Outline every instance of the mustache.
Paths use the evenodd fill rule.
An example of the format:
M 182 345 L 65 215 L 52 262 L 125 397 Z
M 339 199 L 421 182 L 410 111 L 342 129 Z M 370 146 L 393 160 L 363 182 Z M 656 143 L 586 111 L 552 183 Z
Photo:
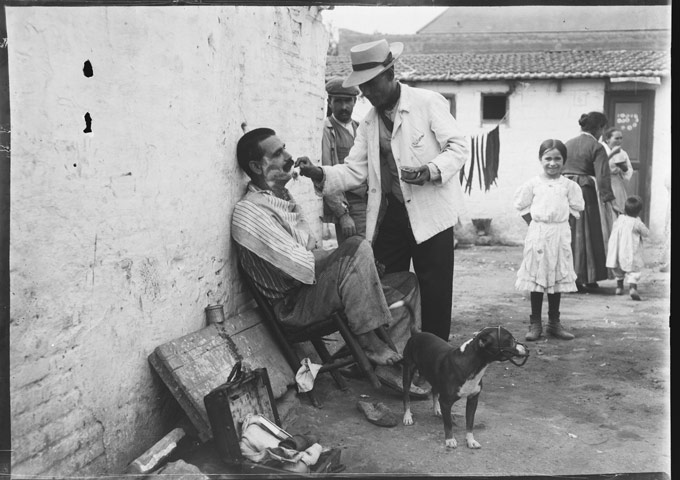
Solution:
M 285 161 L 283 166 L 283 170 L 286 172 L 288 172 L 292 169 L 294 165 L 294 161 L 292 159 L 288 159 L 290 160 Z

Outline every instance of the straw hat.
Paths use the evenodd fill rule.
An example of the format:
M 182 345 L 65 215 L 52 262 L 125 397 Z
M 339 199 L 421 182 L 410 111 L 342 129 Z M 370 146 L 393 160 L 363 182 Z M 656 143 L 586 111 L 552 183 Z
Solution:
M 350 49 L 350 55 L 353 71 L 344 81 L 342 87 L 348 87 L 360 85 L 369 81 L 392 66 L 401 54 L 403 50 L 403 43 L 397 42 L 390 44 L 384 39 L 376 41 L 357 45 Z

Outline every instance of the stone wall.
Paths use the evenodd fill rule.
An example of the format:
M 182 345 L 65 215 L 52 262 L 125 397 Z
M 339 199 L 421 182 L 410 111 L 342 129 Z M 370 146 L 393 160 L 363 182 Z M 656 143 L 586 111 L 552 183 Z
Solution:
M 211 303 L 224 303 L 228 319 L 244 309 L 247 298 L 236 280 L 229 225 L 233 204 L 243 194 L 247 180 L 234 161 L 235 144 L 243 129 L 267 125 L 278 131 L 292 154 L 318 158 L 325 98 L 323 89 L 327 35 L 316 7 L 174 7 L 7 8 L 12 143 L 11 190 L 11 355 L 12 472 L 17 475 L 78 475 L 116 473 L 169 430 L 167 414 L 177 407 L 146 361 L 154 347 L 205 326 L 203 307 Z M 291 187 L 308 211 L 320 213 L 320 203 L 306 180 Z

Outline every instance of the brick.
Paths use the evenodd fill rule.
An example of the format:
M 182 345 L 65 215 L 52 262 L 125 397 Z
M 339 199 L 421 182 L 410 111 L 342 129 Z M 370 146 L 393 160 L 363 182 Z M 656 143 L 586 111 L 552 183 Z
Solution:
M 47 438 L 47 434 L 39 433 L 44 436 L 43 441 L 36 444 L 36 450 L 32 452 L 24 449 L 24 441 L 18 442 L 21 448 L 20 452 L 15 446 L 12 471 L 16 475 L 38 475 L 47 472 L 57 473 L 67 471 L 76 472 L 77 470 L 69 468 L 63 470 L 57 466 L 61 464 L 73 464 L 76 460 L 74 454 L 78 452 L 83 452 L 81 461 L 84 464 L 104 453 L 103 435 L 103 427 L 97 423 L 91 422 L 79 428 L 69 431 L 66 435 L 54 441 Z
M 84 416 L 82 409 L 67 412 L 53 411 L 53 421 L 41 427 L 35 429 L 23 435 L 14 435 L 14 452 L 16 461 L 20 461 L 33 456 L 43 451 L 50 451 L 50 456 L 55 457 L 55 445 L 79 445 L 83 443 L 90 443 L 87 439 L 89 434 L 102 434 L 103 427 L 88 416 Z
M 14 436 L 22 433 L 21 427 L 31 430 L 41 427 L 52 421 L 55 417 L 62 416 L 77 407 L 81 395 L 79 391 L 73 389 L 63 392 L 55 391 L 52 382 L 47 381 L 43 384 L 37 384 L 28 389 L 21 391 L 17 396 L 20 400 L 14 401 L 12 410 L 13 424 L 17 425 L 19 429 L 13 431 Z M 70 383 L 63 381 L 58 382 L 62 389 L 69 387 Z

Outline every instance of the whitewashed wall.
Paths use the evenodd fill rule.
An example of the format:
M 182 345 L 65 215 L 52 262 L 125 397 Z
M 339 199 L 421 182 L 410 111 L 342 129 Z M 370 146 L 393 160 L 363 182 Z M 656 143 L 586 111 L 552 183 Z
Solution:
M 655 122 L 653 134 L 653 165 L 651 173 L 650 226 L 650 234 L 655 241 L 665 241 L 666 229 L 666 222 L 671 220 L 666 216 L 670 215 L 670 207 L 671 203 L 670 192 L 667 186 L 672 178 L 671 125 L 671 78 L 662 78 L 660 87 L 655 92 L 654 110 Z
M 522 244 L 526 231 L 526 225 L 512 205 L 514 193 L 523 182 L 542 171 L 538 158 L 538 149 L 541 142 L 549 138 L 555 138 L 565 141 L 581 133 L 578 121 L 581 114 L 594 110 L 603 111 L 605 80 L 565 80 L 561 82 L 540 80 L 516 82 L 494 82 L 424 83 L 417 86 L 456 96 L 456 118 L 467 135 L 473 135 L 487 131 L 495 127 L 493 123 L 481 123 L 481 95 L 485 93 L 509 93 L 508 121 L 500 126 L 500 160 L 497 184 L 485 192 L 478 187 L 476 171 L 471 195 L 465 194 L 468 218 L 492 218 L 491 233 L 495 241 L 506 244 Z M 668 199 L 663 184 L 666 172 L 670 172 L 670 137 L 669 86 L 665 80 L 656 95 L 652 179 L 652 196 L 650 208 L 650 227 L 654 241 L 660 240 L 663 234 L 665 215 Z
M 316 7 L 159 7 L 7 8 L 12 142 L 11 197 L 11 388 L 13 471 L 16 475 L 54 475 L 115 473 L 156 441 L 164 428 L 159 384 L 153 378 L 146 358 L 155 347 L 204 326 L 204 306 L 223 302 L 229 316 L 243 306 L 231 251 L 229 224 L 234 202 L 243 194 L 246 180 L 235 162 L 235 143 L 242 133 L 241 125 L 274 127 L 286 142 L 291 154 L 318 157 L 325 98 L 323 87 L 327 36 Z M 292 188 L 308 209 L 321 209 L 309 183 L 300 182 Z M 92 133 L 84 133 L 86 112 L 92 117 Z M 82 65 L 90 60 L 94 76 L 86 78 Z

